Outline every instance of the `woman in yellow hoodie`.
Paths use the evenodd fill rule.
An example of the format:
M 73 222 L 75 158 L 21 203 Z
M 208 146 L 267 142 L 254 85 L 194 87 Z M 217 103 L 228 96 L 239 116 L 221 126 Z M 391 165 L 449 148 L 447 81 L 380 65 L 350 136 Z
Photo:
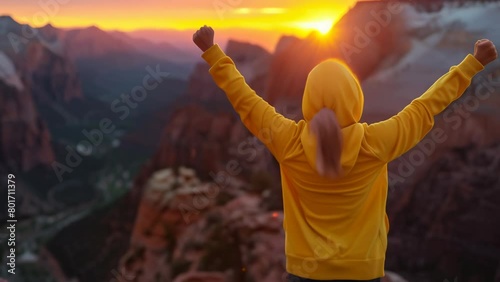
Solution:
M 204 26 L 193 35 L 193 41 L 204 52 L 202 56 L 210 66 L 210 72 L 215 82 L 225 93 L 246 127 L 265 144 L 280 164 L 284 210 L 286 266 L 289 281 L 340 281 L 344 280 L 367 281 L 377 281 L 384 276 L 384 265 L 389 224 L 386 212 L 386 203 L 388 188 L 388 177 L 387 164 L 412 148 L 433 128 L 435 116 L 463 94 L 474 76 L 497 57 L 496 47 L 488 40 L 481 40 L 476 43 L 474 55 L 469 55 L 458 65 L 454 66 L 421 96 L 413 101 L 398 114 L 387 120 L 373 124 L 359 123 L 363 110 L 364 97 L 359 82 L 347 66 L 338 60 L 326 60 L 315 67 L 308 76 L 302 103 L 303 120 L 296 122 L 281 115 L 249 87 L 231 59 L 214 42 L 214 32 L 212 28 Z

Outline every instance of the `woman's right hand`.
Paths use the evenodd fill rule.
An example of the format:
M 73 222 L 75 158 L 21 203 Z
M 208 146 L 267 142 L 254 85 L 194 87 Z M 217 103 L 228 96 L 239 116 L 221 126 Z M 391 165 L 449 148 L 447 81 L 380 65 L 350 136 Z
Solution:
M 197 32 L 193 34 L 193 42 L 204 52 L 214 45 L 214 31 L 211 27 L 204 25 L 206 26 L 201 27 Z
M 477 60 L 484 66 L 485 66 L 493 61 L 497 59 L 498 55 L 495 45 L 490 40 L 486 39 L 481 39 L 476 42 L 475 46 L 474 55 Z

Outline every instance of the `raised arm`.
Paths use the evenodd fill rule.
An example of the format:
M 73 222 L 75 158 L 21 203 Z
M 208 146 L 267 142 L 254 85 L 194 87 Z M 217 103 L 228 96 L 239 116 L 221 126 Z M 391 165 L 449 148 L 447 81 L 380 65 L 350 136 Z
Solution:
M 276 158 L 279 162 L 282 159 L 285 148 L 294 132 L 297 128 L 295 121 L 286 118 L 275 111 L 275 109 L 259 96 L 249 87 L 244 78 L 237 69 L 233 61 L 222 51 L 218 45 L 213 43 L 214 32 L 212 28 L 204 26 L 194 34 L 193 40 L 204 53 L 202 56 L 210 66 L 210 72 L 215 82 L 226 94 L 230 102 L 240 117 L 245 126 L 249 129 L 251 133 L 261 140 Z
M 413 101 L 399 113 L 391 118 L 385 121 L 369 125 L 366 132 L 366 140 L 374 152 L 382 161 L 389 162 L 403 154 L 418 144 L 432 128 L 434 124 L 434 117 L 440 113 L 454 101 L 460 97 L 470 85 L 472 78 L 488 64 L 497 58 L 497 52 L 495 47 L 491 41 L 487 40 L 481 40 L 476 43 L 474 56 L 469 54 L 459 65 L 451 67 L 450 71 L 438 80 L 421 96 Z

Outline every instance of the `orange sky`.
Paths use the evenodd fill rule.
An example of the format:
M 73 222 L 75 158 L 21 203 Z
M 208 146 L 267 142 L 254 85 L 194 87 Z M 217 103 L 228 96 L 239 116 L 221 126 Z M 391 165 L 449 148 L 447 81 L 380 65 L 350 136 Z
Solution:
M 107 30 L 114 30 L 131 31 L 141 29 L 164 29 L 193 30 L 204 24 L 210 25 L 217 29 L 239 29 L 254 30 L 266 33 L 292 34 L 302 37 L 314 30 L 325 30 L 354 4 L 355 0 L 334 1 L 330 0 L 277 0 L 271 1 L 259 0 L 112 0 L 25 0 L 21 1 L 3 1 L 1 13 L 13 16 L 18 21 L 30 24 L 34 26 L 42 26 L 50 22 L 57 27 L 80 27 L 94 25 Z

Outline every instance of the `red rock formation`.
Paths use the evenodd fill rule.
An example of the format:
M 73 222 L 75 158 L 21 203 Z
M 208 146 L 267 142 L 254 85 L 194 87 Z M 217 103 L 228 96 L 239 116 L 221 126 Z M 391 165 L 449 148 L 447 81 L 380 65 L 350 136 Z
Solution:
M 50 134 L 46 125 L 43 120 L 39 117 L 33 102 L 32 96 L 27 87 L 20 91 L 0 81 L 0 158 L 2 163 L 12 170 L 19 170 L 26 171 L 38 165 L 49 165 L 55 160 L 50 141 Z
M 245 277 L 250 277 L 257 281 L 280 281 L 284 271 L 282 216 L 281 212 L 266 212 L 261 207 L 261 198 L 255 195 L 243 194 L 239 188 L 231 186 L 224 190 L 213 183 L 200 183 L 189 169 L 181 169 L 179 176 L 175 175 L 171 169 L 156 172 L 147 184 L 136 221 L 129 251 L 122 259 L 122 265 L 126 272 L 136 276 L 134 281 L 154 281 L 153 278 L 169 281 L 177 277 L 177 281 L 199 281 L 195 279 L 222 279 L 217 281 L 244 281 Z M 198 271 L 207 272 L 219 271 L 218 275 L 198 273 Z M 224 201 L 226 193 L 233 194 Z M 164 262 L 160 265 L 156 263 L 159 259 Z M 235 197 L 233 201 L 226 201 Z
M 7 42 L 12 43 L 3 45 L 0 50 L 1 59 L 0 67 L 3 71 L 0 77 L 0 115 L 1 119 L 0 134 L 1 138 L 0 145 L 2 163 L 6 163 L 11 169 L 29 170 L 39 164 L 44 165 L 50 165 L 54 160 L 54 154 L 51 147 L 50 134 L 46 125 L 38 113 L 37 106 L 46 106 L 54 102 L 68 102 L 74 99 L 83 99 L 80 82 L 77 76 L 75 67 L 68 59 L 57 52 L 55 48 L 39 37 L 34 35 L 30 38 L 26 38 L 26 26 L 22 26 L 10 18 L 4 16 L 0 21 L 4 34 L 9 34 Z M 11 40 L 15 35 L 18 41 Z
M 200 106 L 191 105 L 181 108 L 174 112 L 164 130 L 159 149 L 149 162 L 148 167 L 142 172 L 148 175 L 154 171 L 168 167 L 186 166 L 194 168 L 202 180 L 209 179 L 213 180 L 219 178 L 241 178 L 249 181 L 256 173 L 265 172 L 274 177 L 278 177 L 278 171 L 268 150 L 255 138 L 251 136 L 238 117 L 233 114 L 223 111 L 214 114 Z M 278 188 L 278 183 L 273 183 L 273 187 Z
M 67 58 L 54 53 L 44 45 L 38 42 L 34 42 L 27 45 L 26 53 L 15 57 L 14 62 L 18 67 L 19 72 L 23 75 L 25 80 L 32 86 L 31 92 L 36 100 L 46 103 L 50 103 L 55 101 L 62 102 L 68 102 L 74 99 L 83 99 L 80 80 L 78 78 L 76 69 L 72 62 Z
M 475 281 L 495 281 L 495 275 L 499 270 L 500 235 L 499 218 L 493 215 L 500 214 L 500 208 L 497 203 L 500 199 L 500 144 L 480 148 L 473 146 L 458 148 L 450 151 L 437 161 L 414 183 L 403 188 L 394 190 L 389 200 L 388 209 L 391 220 L 391 226 L 388 257 L 388 267 L 414 273 L 421 272 L 441 280 L 447 277 L 458 277 L 460 281 L 470 282 Z
M 226 281 L 223 274 L 221 273 L 213 273 L 207 272 L 209 273 L 201 272 L 196 272 L 194 273 L 186 273 L 178 276 L 174 281 L 175 282 L 224 282 Z
M 47 27 L 39 31 L 28 26 L 19 24 L 10 18 L 1 18 L 0 23 L 4 32 L 3 36 L 9 44 L 2 45 L 0 49 L 12 62 L 15 67 L 16 72 L 22 81 L 32 87 L 29 89 L 37 101 L 53 102 L 54 101 L 68 102 L 74 99 L 83 99 L 80 81 L 75 67 L 71 60 L 65 54 L 64 49 L 60 42 L 47 40 L 42 34 L 47 33 L 50 39 L 63 32 L 52 27 Z
M 190 106 L 178 110 L 173 113 L 169 122 L 164 129 L 164 133 L 159 150 L 152 160 L 153 166 L 157 168 L 168 167 L 179 165 L 183 165 L 193 167 L 202 174 L 205 175 L 212 171 L 217 171 L 220 165 L 219 160 L 228 158 L 228 152 L 223 149 L 229 143 L 228 136 L 231 136 L 236 119 L 233 115 L 226 113 L 213 114 L 198 106 Z

